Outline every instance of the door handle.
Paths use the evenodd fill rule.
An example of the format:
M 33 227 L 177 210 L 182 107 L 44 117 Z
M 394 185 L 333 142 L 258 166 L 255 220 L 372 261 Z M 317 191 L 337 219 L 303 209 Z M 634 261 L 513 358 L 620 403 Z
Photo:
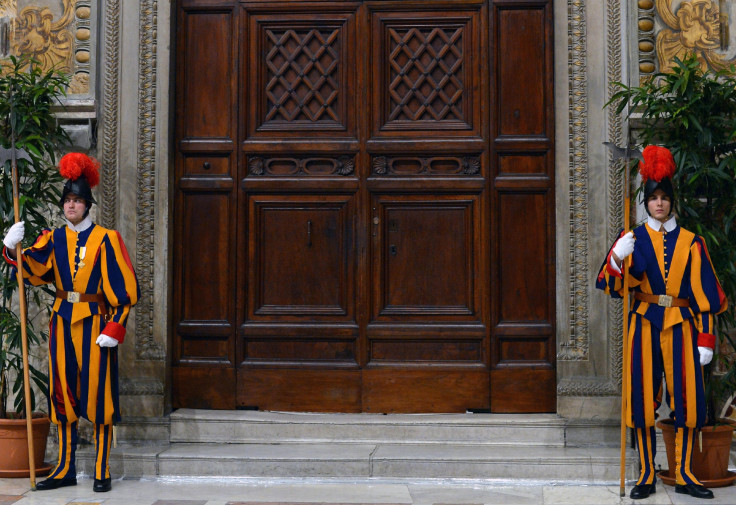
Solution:
M 307 243 L 308 247 L 312 247 L 312 221 L 308 219 L 307 224 L 307 239 L 308 239 Z

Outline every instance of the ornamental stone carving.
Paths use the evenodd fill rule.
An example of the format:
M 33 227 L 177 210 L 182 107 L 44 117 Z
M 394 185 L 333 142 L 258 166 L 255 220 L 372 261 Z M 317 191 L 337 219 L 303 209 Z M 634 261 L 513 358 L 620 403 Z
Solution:
M 736 30 L 731 30 L 729 25 L 736 14 L 736 5 L 732 2 L 723 0 L 640 0 L 636 3 L 638 7 L 639 51 L 639 70 L 641 79 L 657 71 L 665 72 L 673 67 L 675 58 L 684 59 L 690 54 L 695 54 L 700 62 L 703 70 L 708 68 L 719 69 L 727 68 L 736 61 Z

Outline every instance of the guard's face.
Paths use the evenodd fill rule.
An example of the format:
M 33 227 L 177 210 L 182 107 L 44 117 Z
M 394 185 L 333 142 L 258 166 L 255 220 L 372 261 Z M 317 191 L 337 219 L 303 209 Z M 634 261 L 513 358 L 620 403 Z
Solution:
M 650 215 L 654 218 L 662 222 L 666 221 L 670 214 L 671 210 L 671 203 L 670 199 L 662 189 L 656 189 L 649 197 L 647 201 L 647 207 Z
M 77 225 L 84 219 L 84 215 L 86 211 L 86 202 L 83 198 L 71 193 L 65 197 L 63 205 L 64 215 L 72 224 Z

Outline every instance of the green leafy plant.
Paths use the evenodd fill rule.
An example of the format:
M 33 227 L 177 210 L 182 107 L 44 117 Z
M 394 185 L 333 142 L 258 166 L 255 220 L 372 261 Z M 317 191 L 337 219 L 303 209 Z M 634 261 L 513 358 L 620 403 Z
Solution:
M 52 108 L 57 106 L 69 83 L 68 77 L 54 70 L 44 72 L 37 61 L 23 57 L 19 58 L 13 56 L 0 61 L 0 146 L 6 154 L 11 148 L 11 138 L 15 139 L 19 185 L 20 219 L 25 222 L 25 242 L 31 241 L 50 225 L 51 218 L 58 209 L 62 178 L 54 167 L 56 153 L 68 137 L 52 113 Z M 0 418 L 23 417 L 24 410 L 21 323 L 14 294 L 18 290 L 17 279 L 7 262 L 0 261 L 0 333 L 2 339 L 0 347 Z M 0 168 L 0 215 L 2 222 L 0 233 L 4 234 L 14 222 L 11 160 L 7 159 Z M 48 395 L 48 378 L 46 373 L 31 365 L 30 378 L 44 395 Z M 44 293 L 52 293 L 48 287 L 35 288 L 27 286 L 26 295 L 28 302 L 41 306 L 49 306 L 41 303 Z M 27 327 L 29 346 L 37 345 L 47 340 L 47 333 L 36 331 L 30 320 Z M 12 412 L 7 403 L 12 393 L 15 399 Z M 35 409 L 35 394 L 31 394 L 31 410 Z
M 639 86 L 628 86 L 619 82 L 613 83 L 619 89 L 605 106 L 612 105 L 629 120 L 639 120 L 640 126 L 636 130 L 638 141 L 642 146 L 653 144 L 665 146 L 671 150 L 677 166 L 673 181 L 676 194 L 675 207 L 680 225 L 704 237 L 716 271 L 729 302 L 729 309 L 718 317 L 719 345 L 711 365 L 706 367 L 706 394 L 708 398 L 708 418 L 713 423 L 719 413 L 716 406 L 736 391 L 736 362 L 734 354 L 734 333 L 736 323 L 736 68 L 703 71 L 696 57 L 692 55 L 683 61 L 675 58 L 675 65 L 671 73 L 657 73 Z

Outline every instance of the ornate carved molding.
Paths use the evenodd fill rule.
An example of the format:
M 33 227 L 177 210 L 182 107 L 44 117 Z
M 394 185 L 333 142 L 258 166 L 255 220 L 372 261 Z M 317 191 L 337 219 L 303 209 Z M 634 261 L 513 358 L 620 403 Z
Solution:
M 91 17 L 92 15 L 91 0 L 77 0 L 74 8 L 76 28 L 74 35 L 74 70 L 69 88 L 69 94 L 90 94 L 90 91 L 94 92 L 90 87 L 91 82 L 90 78 L 91 68 L 96 51 L 94 49 L 94 45 L 99 35 L 99 31 L 93 37 Z M 73 6 L 75 1 L 71 1 Z
M 120 71 L 120 0 L 107 0 L 105 4 L 104 18 L 103 23 L 104 57 L 103 87 L 101 101 L 101 116 L 103 127 L 103 132 L 101 144 L 101 157 L 102 174 L 100 187 L 102 194 L 99 204 L 99 220 L 103 226 L 109 229 L 116 229 L 116 212 L 118 204 L 118 196 L 117 185 L 118 181 L 119 111 L 118 103 Z
M 622 333 L 623 307 L 621 303 L 615 303 L 609 306 L 607 327 L 610 331 L 608 341 L 608 381 L 604 385 L 603 389 L 611 394 L 619 394 L 622 375 Z M 620 29 L 621 10 L 619 2 L 614 0 L 608 2 L 608 51 L 607 80 L 609 84 L 615 81 L 622 82 L 625 75 L 620 63 L 628 61 L 628 55 L 623 53 L 621 44 Z M 623 225 L 624 217 L 622 205 L 624 190 L 620 173 L 620 164 L 614 163 L 610 153 L 607 158 L 608 173 L 609 203 L 608 242 L 612 243 L 617 232 Z M 607 139 L 620 146 L 625 143 L 622 117 L 616 113 L 615 107 L 608 107 L 607 112 Z M 606 102 L 618 90 L 610 84 L 607 90 Z M 633 72 L 632 65 L 627 65 L 628 72 Z
M 345 155 L 336 158 L 316 155 L 296 156 L 285 156 L 263 157 L 259 156 L 251 157 L 248 161 L 249 175 L 254 176 L 332 176 L 337 175 L 344 176 L 353 175 L 355 168 L 354 157 Z
M 584 396 L 588 397 L 601 396 L 616 396 L 620 394 L 620 389 L 614 382 L 605 378 L 602 380 L 592 377 L 587 380 L 562 379 L 558 385 L 557 392 L 559 396 Z
M 637 27 L 639 59 L 638 64 L 639 78 L 643 79 L 654 73 L 656 69 L 655 38 L 654 29 L 655 23 L 654 0 L 640 0 L 637 2 L 638 10 Z
M 569 76 L 569 168 L 568 179 L 570 210 L 570 227 L 569 231 L 570 255 L 570 265 L 568 273 L 570 333 L 569 340 L 561 344 L 558 359 L 564 361 L 584 360 L 588 358 L 588 276 L 588 175 L 588 154 L 587 150 L 588 136 L 588 97 L 587 84 L 586 9 L 584 0 L 569 0 L 568 4 Z
M 469 156 L 437 155 L 435 156 L 375 156 L 372 161 L 372 174 L 380 176 L 397 176 L 420 175 L 447 176 L 452 175 L 479 175 L 481 165 L 480 156 Z
M 137 274 L 140 286 L 141 296 L 135 312 L 136 351 L 138 359 L 162 361 L 165 357 L 164 350 L 154 339 L 153 316 L 154 253 L 155 223 L 156 157 L 155 147 L 156 135 L 156 73 L 157 15 L 158 5 L 156 0 L 140 0 L 139 6 L 140 20 L 139 26 L 140 44 L 139 50 L 138 127 L 137 191 L 136 195 L 137 209 L 136 249 L 137 267 Z
M 132 379 L 120 379 L 119 383 L 121 395 L 132 396 L 139 396 L 164 395 L 164 386 L 163 382 L 156 380 Z

